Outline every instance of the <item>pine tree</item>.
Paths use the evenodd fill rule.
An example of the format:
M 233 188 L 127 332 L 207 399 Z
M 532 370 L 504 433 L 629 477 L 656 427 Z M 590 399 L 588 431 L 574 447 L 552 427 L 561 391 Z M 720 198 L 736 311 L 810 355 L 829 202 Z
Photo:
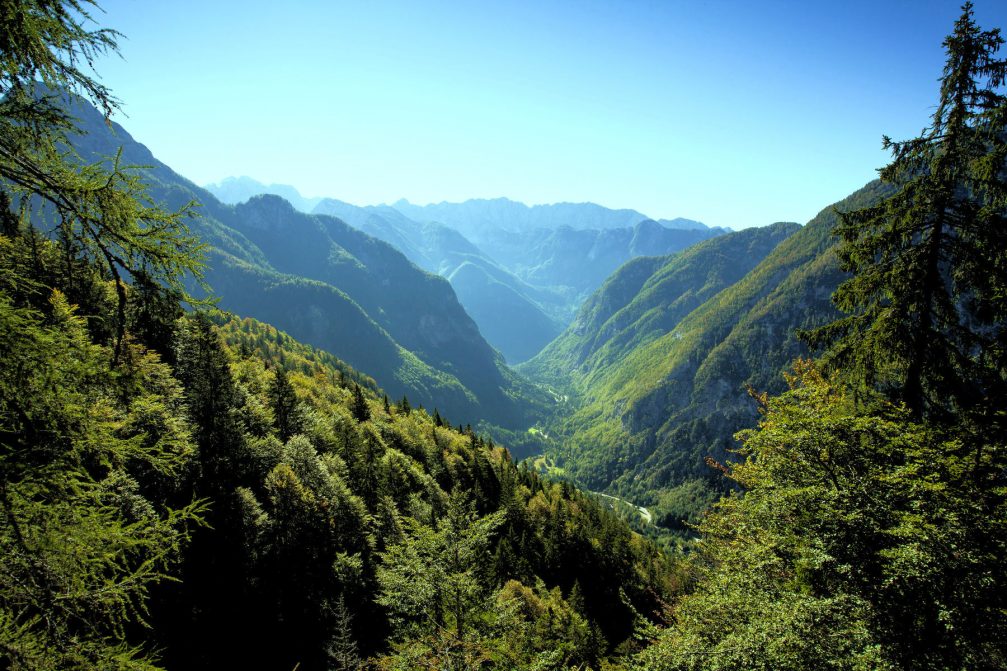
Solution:
M 879 172 L 883 181 L 896 185 L 898 192 L 877 206 L 841 214 L 835 234 L 843 240 L 838 252 L 842 268 L 854 274 L 838 288 L 833 301 L 849 315 L 806 336 L 814 344 L 831 344 L 826 360 L 850 372 L 859 383 L 904 401 L 916 417 L 940 418 L 965 411 L 991 418 L 1007 407 L 1007 231 L 1007 100 L 1002 93 L 1007 73 L 1007 61 L 994 58 L 1003 43 L 999 30 L 981 31 L 973 20 L 971 3 L 966 3 L 951 35 L 943 42 L 947 55 L 938 103 L 930 123 L 921 136 L 901 143 L 884 138 L 884 146 L 892 152 L 893 162 Z
M 332 671 L 355 671 L 360 668 L 361 662 L 352 630 L 353 618 L 346 606 L 344 600 L 341 595 L 333 608 L 335 631 L 327 647 L 327 655 Z

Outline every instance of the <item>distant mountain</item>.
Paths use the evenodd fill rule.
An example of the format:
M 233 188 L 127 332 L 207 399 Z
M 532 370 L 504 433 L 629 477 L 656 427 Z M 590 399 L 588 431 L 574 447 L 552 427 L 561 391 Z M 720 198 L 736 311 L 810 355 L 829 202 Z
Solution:
M 567 305 L 571 312 L 562 316 L 567 324 L 584 298 L 601 285 L 608 276 L 628 260 L 640 256 L 665 255 L 685 248 L 721 233 L 710 229 L 698 230 L 669 229 L 651 220 L 644 219 L 630 227 L 602 229 L 577 229 L 566 226 L 552 229 L 540 228 L 518 234 L 499 229 L 486 233 L 481 245 L 502 265 L 526 282 L 535 286 L 550 287 L 572 297 Z
M 704 230 L 708 228 L 706 225 L 700 222 L 679 217 L 671 220 L 663 219 L 658 219 L 657 222 L 663 226 L 673 229 L 696 230 Z
M 502 353 L 507 361 L 513 363 L 527 360 L 561 332 L 563 325 L 553 314 L 562 313 L 565 304 L 564 297 L 553 292 L 533 287 L 498 265 L 456 230 L 436 223 L 417 223 L 389 206 L 358 207 L 333 199 L 325 199 L 315 207 L 315 213 L 332 214 L 363 231 L 396 247 L 421 268 L 445 276 L 454 288 L 459 300 L 478 325 L 482 335 Z
M 551 383 L 569 393 L 571 401 L 559 410 L 550 428 L 563 446 L 555 455 L 566 472 L 593 488 L 606 489 L 654 506 L 655 513 L 664 524 L 677 524 L 684 510 L 700 508 L 709 500 L 697 495 L 697 481 L 716 482 L 718 474 L 703 463 L 707 455 L 722 461 L 736 445 L 732 434 L 756 421 L 755 406 L 746 393 L 747 387 L 778 393 L 783 387 L 782 373 L 796 356 L 809 354 L 796 338 L 795 329 L 812 327 L 829 321 L 837 315 L 829 297 L 843 277 L 831 252 L 835 210 L 830 206 L 799 231 L 795 224 L 778 224 L 760 229 L 749 229 L 712 239 L 666 259 L 637 259 L 620 268 L 584 305 L 566 332 L 520 369 L 534 379 Z M 884 191 L 876 181 L 836 205 L 840 210 L 854 209 L 877 201 Z
M 330 197 L 315 201 L 312 213 L 336 216 L 358 229 L 393 245 L 419 267 L 449 279 L 460 301 L 478 325 L 483 336 L 512 364 L 527 360 L 562 331 L 584 299 L 617 267 L 635 256 L 667 254 L 723 232 L 684 218 L 657 223 L 632 210 L 611 210 L 591 203 L 529 206 L 505 199 L 417 207 L 401 200 L 393 206 L 356 206 Z M 257 194 L 272 193 L 302 204 L 306 202 L 292 187 L 266 186 L 249 178 L 230 178 L 210 188 L 232 203 L 240 203 Z M 467 235 L 477 235 L 478 245 Z
M 328 198 L 318 205 L 314 212 L 336 214 L 357 227 L 396 246 L 420 266 L 448 277 L 466 308 L 479 325 L 484 335 L 514 364 L 533 356 L 568 323 L 581 303 L 614 270 L 631 258 L 643 255 L 665 255 L 723 232 L 686 220 L 677 220 L 679 228 L 669 228 L 630 210 L 613 211 L 594 204 L 542 206 L 530 207 L 504 199 L 416 208 L 402 204 L 360 208 Z M 425 216 L 430 211 L 447 215 L 448 224 L 414 220 L 413 215 Z M 578 213 L 583 213 L 580 223 L 604 226 L 589 228 L 553 224 L 578 220 Z M 479 231 L 479 245 L 468 239 L 466 231 Z M 515 227 L 506 223 L 511 215 L 524 223 Z M 482 224 L 461 223 L 469 216 L 482 220 Z M 631 227 L 613 225 L 638 219 Z M 532 224 L 549 224 L 533 228 L 523 227 Z
M 485 232 L 497 229 L 512 232 L 526 232 L 538 229 L 556 229 L 564 227 L 580 230 L 589 229 L 602 230 L 632 227 L 650 217 L 634 210 L 626 209 L 613 210 L 593 203 L 562 203 L 530 206 L 504 198 L 491 199 L 474 199 L 458 203 L 445 202 L 423 206 L 414 205 L 403 199 L 391 206 L 415 221 L 435 221 L 456 229 L 478 244 L 482 239 Z M 661 222 L 667 228 L 708 229 L 703 223 L 686 219 L 675 219 Z
M 241 177 L 228 177 L 217 183 L 205 185 L 203 188 L 214 195 L 217 199 L 226 204 L 234 205 L 244 202 L 257 195 L 269 194 L 279 196 L 293 205 L 295 209 L 309 214 L 322 199 L 318 198 L 304 198 L 295 187 L 289 185 L 275 184 L 266 185 L 245 175 Z
M 407 394 L 413 404 L 435 407 L 452 420 L 474 422 L 480 418 L 508 429 L 525 429 L 533 420 L 539 392 L 510 370 L 482 336 L 445 279 L 419 269 L 393 247 L 332 217 L 300 213 L 278 196 L 259 196 L 237 207 L 225 205 L 160 162 L 118 124 L 107 127 L 102 116 L 91 107 L 77 101 L 70 110 L 86 133 L 75 140 L 75 146 L 84 158 L 97 159 L 113 155 L 121 145 L 124 163 L 152 167 L 144 173 L 153 197 L 171 208 L 193 199 L 202 203 L 201 216 L 190 225 L 210 246 L 207 276 L 223 308 L 270 322 L 301 341 L 330 352 L 375 378 L 391 395 Z

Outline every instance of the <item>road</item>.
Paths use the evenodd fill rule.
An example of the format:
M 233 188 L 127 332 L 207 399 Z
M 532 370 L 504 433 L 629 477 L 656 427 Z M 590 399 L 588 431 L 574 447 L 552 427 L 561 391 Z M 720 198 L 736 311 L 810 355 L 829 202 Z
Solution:
M 631 502 L 614 496 L 599 492 L 592 491 L 591 493 L 606 498 L 621 502 L 633 507 L 638 511 L 645 524 L 652 524 L 652 514 L 646 507 L 638 506 Z

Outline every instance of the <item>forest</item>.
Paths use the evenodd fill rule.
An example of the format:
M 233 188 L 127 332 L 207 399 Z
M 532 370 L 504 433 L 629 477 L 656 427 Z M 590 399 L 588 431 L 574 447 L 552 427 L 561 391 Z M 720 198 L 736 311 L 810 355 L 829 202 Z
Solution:
M 498 379 L 508 429 L 484 420 L 488 392 L 446 381 L 465 417 L 437 406 L 435 385 L 422 401 L 385 390 L 389 381 L 255 317 L 221 310 L 212 284 L 223 262 L 259 278 L 261 287 L 293 286 L 276 270 L 251 267 L 258 238 L 283 246 L 276 230 L 207 225 L 196 200 L 162 198 L 145 171 L 116 153 L 96 159 L 83 148 L 74 100 L 93 106 L 109 125 L 120 103 L 91 70 L 99 55 L 115 52 L 121 35 L 95 22 L 101 9 L 87 0 L 0 2 L 0 666 L 11 669 L 469 669 L 572 670 L 1007 669 L 1007 67 L 1000 30 L 979 27 L 968 2 L 944 43 L 946 61 L 932 117 L 918 138 L 884 141 L 892 157 L 875 182 L 802 228 L 790 223 L 713 237 L 674 255 L 630 259 L 587 299 L 570 328 L 515 373 L 481 341 L 467 335 L 472 358 Z M 306 292 L 346 277 L 368 284 L 360 259 L 381 259 L 410 282 L 453 296 L 446 283 L 416 270 L 389 248 L 329 219 L 298 217 L 269 200 L 210 213 L 219 220 L 261 217 L 269 207 L 305 231 L 343 241 L 347 276 L 321 263 Z M 419 371 L 443 382 L 453 363 L 420 342 L 413 353 L 388 336 L 416 301 L 387 302 L 369 285 L 366 300 L 328 293 L 356 310 L 366 337 L 387 338 L 391 371 Z M 546 457 L 522 461 L 507 446 L 533 389 L 535 417 L 545 413 L 545 388 L 555 397 L 552 416 L 539 425 Z M 625 513 L 579 484 L 655 504 L 656 526 Z M 709 395 L 733 374 L 747 387 L 745 407 Z

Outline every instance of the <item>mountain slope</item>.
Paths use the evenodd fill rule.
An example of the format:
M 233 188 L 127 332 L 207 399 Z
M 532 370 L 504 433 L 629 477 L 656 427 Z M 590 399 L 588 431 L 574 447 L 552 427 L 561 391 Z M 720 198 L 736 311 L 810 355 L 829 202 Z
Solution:
M 733 433 L 755 421 L 755 406 L 747 396 L 746 387 L 778 391 L 783 383 L 781 373 L 796 356 L 808 354 L 793 332 L 828 321 L 836 314 L 829 298 L 842 276 L 830 251 L 836 211 L 830 206 L 803 228 L 776 245 L 761 261 L 735 282 L 731 276 L 705 290 L 703 268 L 716 266 L 709 255 L 721 245 L 732 244 L 758 232 L 744 231 L 704 243 L 672 260 L 670 264 L 647 275 L 652 262 L 638 261 L 614 276 L 586 305 L 572 328 L 521 369 L 551 383 L 565 383 L 574 396 L 551 428 L 563 439 L 556 455 L 567 472 L 592 487 L 607 488 L 638 500 L 657 504 L 657 517 L 666 524 L 677 525 L 679 509 L 662 517 L 662 502 L 676 500 L 693 479 L 715 481 L 718 474 L 703 463 L 707 455 L 722 461 L 734 446 Z M 884 189 L 873 182 L 835 206 L 842 210 L 857 208 L 880 199 Z M 669 294 L 655 302 L 662 281 L 668 281 Z M 765 233 L 784 235 L 790 225 L 779 225 Z M 595 330 L 604 336 L 599 340 L 584 341 Z M 676 282 L 675 277 L 690 278 L 684 285 Z M 690 291 L 702 294 L 690 299 Z
M 525 367 L 536 375 L 557 379 L 569 374 L 591 376 L 616 365 L 634 350 L 670 332 L 686 315 L 725 288 L 738 281 L 781 242 L 800 228 L 797 224 L 780 223 L 763 228 L 754 228 L 708 240 L 670 257 L 638 257 L 621 267 L 587 300 L 566 332 Z
M 498 265 L 456 230 L 436 223 L 418 223 L 388 206 L 357 207 L 334 199 L 324 199 L 315 209 L 315 213 L 335 215 L 357 228 L 394 246 L 420 267 L 446 277 L 454 288 L 459 300 L 478 325 L 483 336 L 500 351 L 508 362 L 524 361 L 536 353 L 562 330 L 560 322 L 549 314 L 562 311 L 562 298 L 554 293 L 531 286 Z M 526 329 L 514 329 L 518 324 L 528 324 Z
M 517 430 L 529 426 L 537 391 L 513 373 L 483 339 L 444 279 L 421 271 L 390 245 L 360 232 L 334 218 L 302 214 L 278 197 L 264 196 L 238 207 L 229 207 L 162 164 L 116 123 L 109 127 L 94 109 L 77 101 L 70 110 L 86 133 L 75 141 L 75 147 L 87 161 L 111 156 L 121 147 L 123 163 L 151 167 L 144 174 L 154 198 L 173 208 L 192 199 L 202 203 L 201 216 L 190 227 L 209 244 L 207 278 L 220 298 L 221 307 L 273 322 L 300 340 L 333 353 L 354 366 L 370 372 L 391 395 L 408 395 L 413 403 L 436 407 L 453 419 L 471 421 L 483 420 Z
M 503 352 L 508 361 L 517 362 L 526 360 L 538 353 L 544 343 L 549 342 L 560 333 L 561 327 L 555 320 L 551 319 L 533 303 L 507 283 L 499 281 L 493 273 L 477 261 L 464 261 L 448 277 L 462 303 L 475 321 L 480 324 L 485 337 L 491 342 L 507 343 L 507 350 Z

